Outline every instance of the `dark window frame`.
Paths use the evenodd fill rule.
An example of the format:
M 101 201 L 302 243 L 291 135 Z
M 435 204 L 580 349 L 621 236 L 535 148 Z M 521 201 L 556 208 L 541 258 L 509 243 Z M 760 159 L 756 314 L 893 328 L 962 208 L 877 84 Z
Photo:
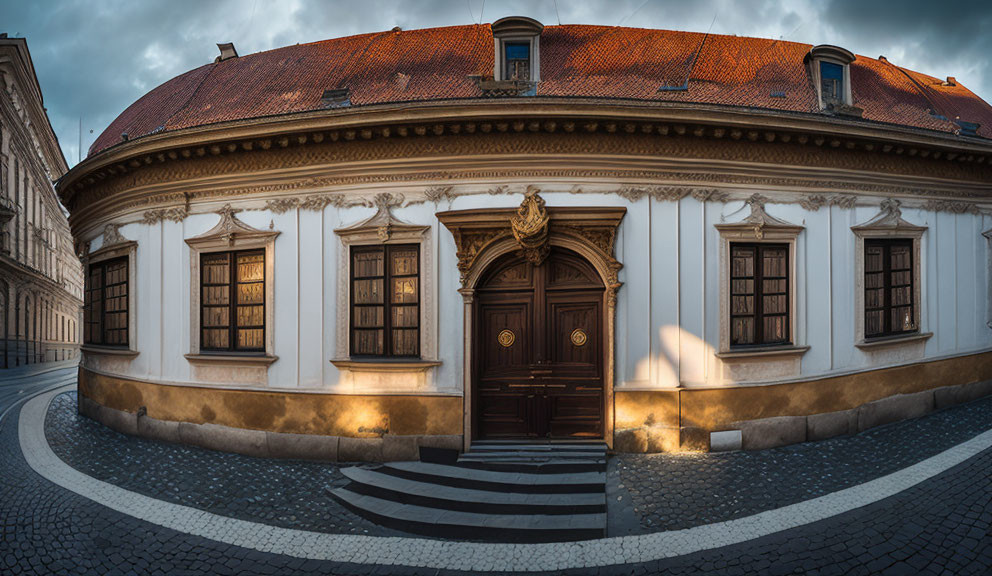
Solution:
M 791 248 L 790 243 L 730 242 L 730 257 L 728 274 L 729 282 L 728 292 L 729 336 L 731 349 L 744 349 L 792 345 L 792 291 Z M 785 250 L 785 275 L 766 277 L 763 268 L 763 254 L 764 250 Z M 733 276 L 733 258 L 735 249 L 754 249 L 754 265 L 753 276 Z M 734 318 L 753 318 L 754 341 L 750 343 L 734 343 Z M 782 316 L 785 320 L 784 340 L 766 341 L 764 333 L 764 318 L 772 316 Z M 786 312 L 764 314 L 764 300 L 765 295 L 774 296 L 785 296 Z M 735 296 L 743 296 L 750 294 L 753 298 L 752 314 L 734 314 L 733 300 Z M 785 280 L 785 291 L 765 294 L 763 283 L 764 279 Z M 734 293 L 734 280 L 748 280 L 753 280 L 754 291 L 747 293 Z
M 349 251 L 349 356 L 358 359 L 420 359 L 422 355 L 421 322 L 422 308 L 422 270 L 421 245 L 417 243 L 406 244 L 352 245 Z M 401 328 L 415 330 L 417 336 L 416 353 L 408 355 L 394 354 L 392 350 L 392 311 L 394 305 L 406 307 L 416 307 L 416 327 L 405 326 Z M 383 304 L 355 304 L 355 288 L 356 280 L 383 278 Z M 354 261 L 355 253 L 366 253 L 379 252 L 383 253 L 383 276 L 356 276 Z M 383 330 L 383 354 L 355 354 L 357 333 L 364 330 L 379 330 Z M 393 278 L 417 278 L 417 303 L 396 304 L 392 302 L 392 282 Z M 392 252 L 400 250 L 405 251 L 412 250 L 416 253 L 417 263 L 417 274 L 396 275 L 392 274 Z M 374 307 L 383 306 L 381 327 L 367 327 L 355 328 L 355 310 L 359 307 Z
M 869 238 L 864 240 L 864 270 L 863 303 L 864 339 L 868 341 L 917 333 L 920 329 L 917 320 L 915 239 L 910 238 Z M 892 285 L 892 276 L 891 255 L 893 247 L 908 248 L 909 267 L 895 270 L 895 272 L 908 272 L 909 284 Z M 869 288 L 867 276 L 876 273 L 882 273 L 883 302 L 881 306 L 868 307 L 868 292 L 879 288 Z M 894 308 L 901 308 L 909 306 L 913 327 L 906 330 L 892 330 L 892 312 Z M 883 262 L 881 271 L 868 271 L 868 249 L 881 246 Z M 883 332 L 868 333 L 869 319 L 869 312 L 883 311 Z M 892 289 L 909 287 L 909 304 L 892 306 Z
M 262 248 L 251 248 L 249 249 L 203 252 L 199 252 L 200 264 L 200 303 L 199 307 L 200 321 L 200 352 L 208 354 L 223 353 L 249 355 L 264 355 L 266 351 L 267 328 L 266 324 L 267 316 L 266 287 L 268 279 L 266 273 L 266 250 Z M 263 286 L 262 311 L 262 326 L 252 325 L 242 326 L 237 323 L 237 288 L 239 284 L 237 280 L 237 256 L 242 255 L 252 255 L 257 254 L 262 255 L 262 278 L 260 282 Z M 203 292 L 206 287 L 228 286 L 228 347 L 206 347 L 205 342 L 204 331 L 208 329 L 204 323 L 204 313 L 206 308 L 220 306 L 204 304 Z M 228 282 L 223 284 L 209 284 L 204 281 L 205 267 L 203 263 L 203 256 L 214 257 L 225 254 L 228 258 Z M 262 329 L 261 348 L 238 348 L 237 343 L 237 333 L 239 329 Z M 239 283 L 244 284 L 260 283 L 257 281 Z M 214 330 L 219 328 L 213 327 L 209 329 Z
M 119 257 L 106 259 L 88 264 L 84 290 L 84 341 L 86 345 L 103 346 L 111 348 L 128 348 L 130 344 L 130 257 L 126 255 Z M 107 287 L 124 286 L 124 294 L 114 298 L 123 298 L 124 309 L 111 312 L 117 314 L 123 313 L 126 321 L 123 328 L 114 328 L 109 330 L 124 331 L 123 343 L 108 344 L 107 311 Z M 108 286 L 106 281 L 107 273 L 107 268 L 119 264 L 123 264 L 123 282 L 114 283 Z M 93 310 L 94 294 L 100 305 L 99 319 L 93 319 Z M 99 287 L 94 288 L 92 284 L 94 270 L 98 271 L 100 282 Z

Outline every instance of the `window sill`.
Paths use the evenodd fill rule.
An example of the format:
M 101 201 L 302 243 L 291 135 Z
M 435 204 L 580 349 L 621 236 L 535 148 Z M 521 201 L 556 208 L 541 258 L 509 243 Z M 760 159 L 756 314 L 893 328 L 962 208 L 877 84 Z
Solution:
M 201 354 L 187 354 L 183 356 L 191 363 L 243 364 L 268 365 L 278 360 L 278 356 L 272 355 L 251 355 L 199 353 Z
M 805 354 L 811 347 L 807 346 L 781 345 L 783 346 L 763 347 L 753 347 L 734 349 L 717 353 L 715 357 L 725 360 L 757 358 L 781 356 L 797 356 Z
M 912 343 L 925 341 L 933 336 L 932 332 L 914 333 L 904 335 L 891 336 L 876 338 L 861 340 L 854 345 L 860 349 L 868 350 L 895 345 Z
M 435 367 L 441 365 L 441 361 L 417 360 L 378 360 L 380 359 L 369 360 L 335 359 L 330 361 L 336 368 L 347 370 L 354 372 L 425 372 L 430 369 Z
M 82 345 L 79 350 L 88 354 L 99 355 L 120 356 L 133 358 L 140 354 L 138 351 L 125 348 L 121 348 L 107 347 L 95 345 Z

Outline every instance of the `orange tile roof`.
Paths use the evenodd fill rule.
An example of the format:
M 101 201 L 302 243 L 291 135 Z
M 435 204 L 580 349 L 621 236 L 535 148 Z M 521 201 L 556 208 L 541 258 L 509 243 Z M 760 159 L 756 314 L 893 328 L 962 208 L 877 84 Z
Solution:
M 352 106 L 394 102 L 481 98 L 482 93 L 468 75 L 492 75 L 494 51 L 490 25 L 470 25 L 406 31 L 373 33 L 275 49 L 202 66 L 163 83 L 130 106 L 99 136 L 90 149 L 91 156 L 122 141 L 122 132 L 132 139 L 155 132 L 174 130 L 234 120 L 304 112 L 322 108 L 321 97 L 325 89 L 349 87 Z M 816 95 L 803 60 L 811 45 L 774 40 L 671 31 L 580 25 L 546 26 L 541 37 L 541 78 L 536 97 L 585 97 L 712 104 L 803 113 L 818 113 Z M 956 131 L 955 118 L 982 124 L 977 135 L 992 139 L 992 107 L 961 85 L 943 86 L 940 80 L 878 60 L 858 56 L 851 66 L 853 102 L 864 110 L 864 120 L 946 132 Z M 659 86 L 679 86 L 689 77 L 687 91 L 658 91 Z M 772 92 L 784 92 L 787 97 L 772 97 Z

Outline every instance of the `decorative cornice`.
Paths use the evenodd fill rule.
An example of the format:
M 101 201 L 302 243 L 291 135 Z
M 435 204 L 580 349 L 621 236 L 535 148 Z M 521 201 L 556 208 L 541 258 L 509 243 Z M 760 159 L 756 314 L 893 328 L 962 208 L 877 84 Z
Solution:
M 814 194 L 801 198 L 797 203 L 803 208 L 810 211 L 818 211 L 821 207 L 828 206 L 837 206 L 846 209 L 852 209 L 856 205 L 858 198 L 852 195 L 835 195 L 827 196 L 819 194 Z
M 419 124 L 409 115 L 404 122 L 382 118 L 377 125 L 375 110 L 364 111 L 362 121 L 373 123 L 363 127 L 310 130 L 281 136 L 242 138 L 234 128 L 213 137 L 228 135 L 234 140 L 209 142 L 178 134 L 150 137 L 149 143 L 158 142 L 158 151 L 142 154 L 137 151 L 148 146 L 123 146 L 84 163 L 59 184 L 60 195 L 73 211 L 81 204 L 77 199 L 84 191 L 91 202 L 152 182 L 174 182 L 223 173 L 247 173 L 258 169 L 259 157 L 271 157 L 272 165 L 289 167 L 343 161 L 364 145 L 404 142 L 409 149 L 365 155 L 368 160 L 378 157 L 408 158 L 452 148 L 451 142 L 467 138 L 466 154 L 535 154 L 534 146 L 493 145 L 492 136 L 518 137 L 538 143 L 555 134 L 553 150 L 560 141 L 579 136 L 624 137 L 616 153 L 647 154 L 662 141 L 679 156 L 695 156 L 688 152 L 700 142 L 710 146 L 733 146 L 713 151 L 716 158 L 733 160 L 726 151 L 764 150 L 775 153 L 758 161 L 768 166 L 815 166 L 828 157 L 857 153 L 841 162 L 854 168 L 910 176 L 944 170 L 954 179 L 987 181 L 987 172 L 977 172 L 973 169 L 992 160 L 992 148 L 974 139 L 950 139 L 931 134 L 885 140 L 879 135 L 884 129 L 817 123 L 780 115 L 730 114 L 755 121 L 757 116 L 770 124 L 773 117 L 780 126 L 758 125 L 749 130 L 738 124 L 719 124 L 727 114 L 699 111 L 708 122 L 676 122 L 657 119 L 659 113 L 637 108 L 623 109 L 630 118 L 608 117 L 622 112 L 602 106 L 591 108 L 607 118 L 566 118 L 570 107 L 564 103 L 559 111 L 548 113 L 546 106 L 528 120 L 442 120 Z M 239 195 L 294 189 L 318 188 L 346 182 L 348 177 L 311 177 L 291 182 L 225 190 L 227 194 Z M 351 182 L 414 180 L 423 176 L 407 172 L 378 172 L 374 175 L 351 177 Z M 429 146 L 418 137 L 434 138 L 456 136 Z M 851 187 L 824 179 L 826 188 Z M 293 152 L 292 163 L 286 163 L 280 152 Z M 849 134 L 819 132 L 815 130 L 848 130 Z M 900 157 L 912 160 L 908 164 L 889 161 Z M 465 106 L 466 111 L 478 113 L 477 106 Z M 933 194 L 933 189 L 921 188 L 924 194 Z M 432 180 L 460 177 L 454 174 Z M 307 146 L 307 154 L 295 149 Z M 203 167 L 202 171 L 187 168 L 191 166 Z
M 937 200 L 930 199 L 921 204 L 920 208 L 927 211 L 940 212 L 948 212 L 956 214 L 978 214 L 982 212 L 975 203 L 955 201 Z

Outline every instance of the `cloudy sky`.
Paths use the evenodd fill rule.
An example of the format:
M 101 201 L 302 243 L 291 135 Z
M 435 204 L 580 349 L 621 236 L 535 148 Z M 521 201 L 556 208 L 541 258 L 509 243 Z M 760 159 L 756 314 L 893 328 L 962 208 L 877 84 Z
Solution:
M 172 77 L 213 60 L 218 51 L 215 43 L 233 41 L 241 55 L 287 45 L 399 27 L 409 29 L 493 21 L 507 15 L 527 15 L 544 23 L 618 25 L 774 38 L 814 44 L 831 43 L 872 58 L 884 54 L 891 62 L 941 78 L 952 76 L 987 100 L 992 100 L 992 2 L 986 0 L 958 1 L 904 0 L 885 2 L 878 0 L 413 0 L 166 0 L 0 0 L 0 32 L 27 39 L 50 117 L 70 167 L 78 161 L 80 118 L 84 153 L 99 133 L 124 109 L 143 94 Z

